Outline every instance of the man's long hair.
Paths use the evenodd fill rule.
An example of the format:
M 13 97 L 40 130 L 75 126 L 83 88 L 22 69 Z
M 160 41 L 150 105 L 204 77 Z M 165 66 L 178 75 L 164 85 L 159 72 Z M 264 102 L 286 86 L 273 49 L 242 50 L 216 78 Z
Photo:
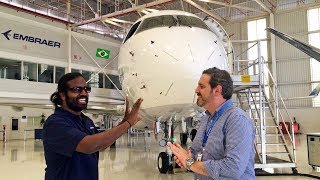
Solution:
M 233 93 L 233 82 L 230 75 L 227 71 L 218 69 L 219 68 L 214 67 L 212 68 L 211 68 L 204 70 L 202 74 L 206 74 L 210 76 L 210 80 L 209 83 L 212 89 L 216 87 L 217 85 L 221 85 L 222 87 L 222 94 L 223 98 L 227 100 L 231 98 Z
M 53 103 L 55 107 L 61 106 L 62 104 L 62 100 L 59 94 L 60 93 L 66 93 L 69 87 L 67 83 L 70 81 L 79 77 L 83 77 L 82 73 L 74 72 L 72 73 L 68 73 L 61 77 L 58 83 L 57 91 L 52 94 L 50 98 L 50 101 Z

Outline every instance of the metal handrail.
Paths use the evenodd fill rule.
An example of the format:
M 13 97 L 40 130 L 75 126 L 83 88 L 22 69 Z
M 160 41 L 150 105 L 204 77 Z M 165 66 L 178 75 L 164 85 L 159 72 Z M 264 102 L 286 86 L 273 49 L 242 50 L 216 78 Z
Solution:
M 257 121 L 256 128 L 258 135 L 259 136 L 255 137 L 260 139 L 259 147 L 255 143 L 255 147 L 256 151 L 260 150 L 258 157 L 262 165 L 267 165 L 267 145 L 268 145 L 266 137 L 267 133 L 266 129 L 267 123 L 266 111 L 269 106 L 270 116 L 271 114 L 272 120 L 276 126 L 276 133 L 280 138 L 279 140 L 285 149 L 288 154 L 289 161 L 292 163 L 296 163 L 296 146 L 294 140 L 294 132 L 289 133 L 289 127 L 285 126 L 284 132 L 280 128 L 278 122 L 284 122 L 284 113 L 279 111 L 279 107 L 280 105 L 284 107 L 285 111 L 288 116 L 291 123 L 291 127 L 293 130 L 293 124 L 292 119 L 287 109 L 283 99 L 280 93 L 278 88 L 277 83 L 271 73 L 268 67 L 268 62 L 266 62 L 264 57 L 261 54 L 260 46 L 260 42 L 255 43 L 258 47 L 258 55 L 257 59 L 253 60 L 239 60 L 239 56 L 234 62 L 234 73 L 238 75 L 251 74 L 249 75 L 259 76 L 259 86 L 254 86 L 257 88 L 259 87 L 259 93 L 251 92 L 250 88 L 245 91 L 246 97 L 248 95 L 247 99 L 249 104 L 250 109 L 249 110 L 253 109 L 257 110 L 255 115 L 250 111 L 250 115 L 260 119 L 260 121 Z M 285 138 L 284 135 L 285 130 L 288 134 L 290 139 Z M 269 87 L 271 92 L 267 94 L 265 89 Z M 253 68 L 253 74 L 249 73 L 249 69 Z M 251 97 L 254 103 L 250 105 Z M 294 146 L 289 148 L 288 144 Z M 258 123 L 260 123 L 260 127 L 257 127 Z M 287 142 L 290 140 L 292 142 Z M 253 46 L 249 47 L 252 48 Z
M 259 43 L 257 41 L 256 43 L 246 49 L 236 56 L 237 58 L 241 55 L 249 50 L 253 47 Z
M 288 135 L 291 142 L 292 142 L 293 149 L 294 161 L 292 162 L 296 162 L 296 147 L 294 139 L 294 134 L 293 127 L 294 129 L 293 121 L 290 115 L 282 97 L 278 88 L 276 80 L 273 77 L 269 69 L 270 68 L 266 68 L 269 76 L 271 79 L 274 86 L 275 86 L 276 96 L 274 94 L 271 90 L 270 92 L 274 99 L 275 99 L 276 109 L 279 109 L 279 105 L 278 103 L 280 98 L 281 105 L 283 106 L 287 116 L 289 117 L 290 122 L 292 131 L 290 135 L 288 128 L 286 127 L 288 126 L 284 126 L 285 129 Z M 280 111 L 276 114 L 280 113 L 279 114 L 281 118 L 280 118 L 283 123 L 285 123 L 284 118 L 282 115 L 282 113 Z M 284 138 L 285 144 L 287 144 L 285 140 Z M 280 132 L 282 134 L 283 134 L 281 130 Z M 279 120 L 278 116 L 277 119 L 278 120 Z

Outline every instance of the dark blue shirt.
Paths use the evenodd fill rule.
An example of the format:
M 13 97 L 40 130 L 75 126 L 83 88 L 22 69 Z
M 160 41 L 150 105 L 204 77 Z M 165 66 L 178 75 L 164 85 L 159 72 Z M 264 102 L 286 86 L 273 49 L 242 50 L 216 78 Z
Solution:
M 75 151 L 78 144 L 85 136 L 94 134 L 98 132 L 91 119 L 83 114 L 79 116 L 73 114 L 58 107 L 55 109 L 55 113 L 48 117 L 47 121 L 45 122 L 43 130 L 43 141 L 46 164 L 47 166 L 45 170 L 45 180 L 98 180 L 98 160 L 99 152 L 91 154 L 86 154 Z

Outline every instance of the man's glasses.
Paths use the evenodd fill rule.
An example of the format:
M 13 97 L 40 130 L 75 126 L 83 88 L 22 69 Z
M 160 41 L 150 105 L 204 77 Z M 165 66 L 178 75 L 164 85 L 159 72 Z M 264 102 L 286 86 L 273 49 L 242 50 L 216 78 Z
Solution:
M 68 90 L 72 91 L 74 93 L 80 93 L 84 90 L 86 93 L 90 93 L 91 91 L 91 87 L 85 86 L 83 87 L 79 86 L 75 86 L 77 87 L 68 88 Z

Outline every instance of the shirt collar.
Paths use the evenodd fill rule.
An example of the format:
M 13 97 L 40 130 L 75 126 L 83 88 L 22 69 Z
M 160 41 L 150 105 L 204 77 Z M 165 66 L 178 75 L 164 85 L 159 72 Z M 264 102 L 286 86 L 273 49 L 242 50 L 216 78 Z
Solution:
M 84 115 L 81 111 L 81 115 L 79 116 L 80 115 L 76 115 L 68 111 L 67 111 L 61 107 L 57 107 L 55 110 L 55 113 L 63 113 L 67 115 L 67 116 L 76 117 L 82 117 L 80 118 L 84 117 Z
M 222 107 L 227 104 L 232 103 L 232 100 L 230 99 L 226 101 L 217 108 L 216 111 L 211 114 L 210 113 L 208 110 L 205 111 L 206 115 L 211 116 L 209 117 L 213 117 L 213 116 L 217 111 L 218 113 L 220 109 L 221 110 Z

